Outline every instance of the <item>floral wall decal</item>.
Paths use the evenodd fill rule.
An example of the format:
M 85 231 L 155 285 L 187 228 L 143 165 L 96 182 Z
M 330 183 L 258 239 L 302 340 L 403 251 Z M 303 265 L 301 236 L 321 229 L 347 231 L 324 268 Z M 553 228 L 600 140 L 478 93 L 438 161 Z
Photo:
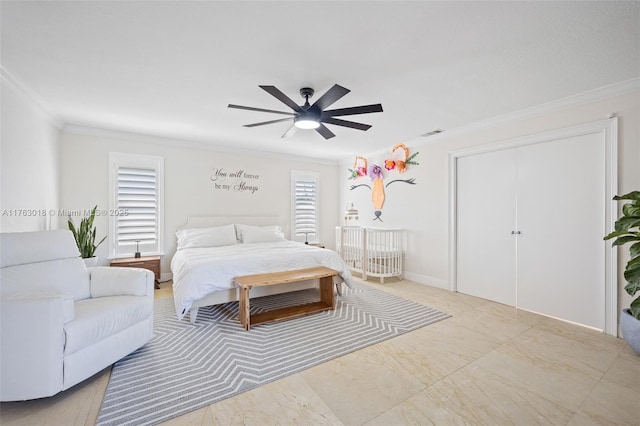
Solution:
M 407 147 L 403 144 L 398 144 L 392 147 L 391 158 L 384 160 L 384 168 L 376 164 L 372 164 L 367 170 L 367 160 L 363 157 L 357 156 L 355 160 L 353 169 L 348 169 L 350 173 L 349 179 L 357 179 L 368 174 L 371 179 L 372 185 L 365 184 L 351 185 L 350 191 L 360 187 L 366 187 L 372 190 L 372 201 L 374 208 L 375 220 L 382 220 L 382 210 L 385 200 L 385 190 L 391 183 L 400 182 L 415 185 L 415 178 L 405 179 L 395 179 L 384 185 L 384 170 L 386 169 L 387 173 L 394 171 L 404 173 L 408 165 L 420 165 L 415 161 L 418 151 L 411 156 Z M 394 156 L 397 150 L 404 156 L 400 159 Z

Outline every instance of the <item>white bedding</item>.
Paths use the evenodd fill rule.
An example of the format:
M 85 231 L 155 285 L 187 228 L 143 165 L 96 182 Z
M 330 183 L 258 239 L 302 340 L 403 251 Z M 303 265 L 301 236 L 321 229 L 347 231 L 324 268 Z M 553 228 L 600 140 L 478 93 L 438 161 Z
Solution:
M 235 244 L 230 246 L 199 248 L 189 248 L 178 250 L 172 259 L 171 266 L 173 274 L 173 289 L 176 312 L 179 320 L 187 313 L 194 302 L 216 291 L 233 288 L 233 277 L 238 276 L 298 269 L 316 266 L 325 266 L 340 272 L 341 277 L 347 285 L 351 285 L 351 272 L 340 256 L 334 251 L 285 240 L 276 242 Z

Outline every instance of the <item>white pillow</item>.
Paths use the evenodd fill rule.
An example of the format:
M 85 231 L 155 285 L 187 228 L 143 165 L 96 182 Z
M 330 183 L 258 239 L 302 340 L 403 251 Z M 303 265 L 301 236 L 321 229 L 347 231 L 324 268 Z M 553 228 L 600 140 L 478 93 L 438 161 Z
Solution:
M 236 224 L 240 241 L 244 243 L 273 242 L 285 240 L 281 227 L 276 225 L 272 226 L 255 226 L 239 224 Z
M 177 242 L 177 249 L 204 247 L 213 247 L 237 244 L 235 229 L 234 224 L 208 228 L 198 228 L 184 229 L 176 232 Z

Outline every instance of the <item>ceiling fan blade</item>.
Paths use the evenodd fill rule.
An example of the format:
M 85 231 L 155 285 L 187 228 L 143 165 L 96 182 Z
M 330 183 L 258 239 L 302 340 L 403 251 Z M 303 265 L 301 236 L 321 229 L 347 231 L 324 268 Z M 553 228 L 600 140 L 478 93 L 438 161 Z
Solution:
M 229 104 L 228 107 L 231 108 L 247 110 L 253 111 L 266 112 L 293 116 L 295 114 L 291 112 L 287 112 L 272 110 L 252 107 Z
M 327 128 L 327 127 L 322 124 L 319 124 L 321 125 L 317 128 L 315 130 L 326 139 L 329 139 L 335 136 L 336 135 Z
M 297 112 L 303 112 L 302 108 L 298 105 L 291 99 L 278 89 L 274 86 L 268 86 L 260 85 L 259 87 L 266 91 L 273 96 Z
M 282 138 L 286 138 L 290 137 L 297 132 L 297 127 L 294 125 L 293 125 L 280 137 Z
M 317 107 L 321 111 L 335 102 L 351 91 L 337 84 L 335 84 L 319 98 L 316 101 L 311 107 Z
M 321 115 L 322 118 L 328 117 L 350 115 L 363 114 L 379 112 L 383 111 L 381 104 L 374 104 L 362 106 L 352 107 L 330 110 L 323 111 Z
M 280 119 L 263 122 L 255 123 L 251 124 L 243 125 L 243 127 L 253 127 L 260 126 L 264 125 L 277 123 L 281 122 L 288 121 L 292 120 L 292 118 L 282 118 L 284 119 Z
M 331 124 L 346 127 L 365 131 L 372 127 L 371 125 L 364 124 L 335 118 L 329 117 L 320 119 L 324 123 Z

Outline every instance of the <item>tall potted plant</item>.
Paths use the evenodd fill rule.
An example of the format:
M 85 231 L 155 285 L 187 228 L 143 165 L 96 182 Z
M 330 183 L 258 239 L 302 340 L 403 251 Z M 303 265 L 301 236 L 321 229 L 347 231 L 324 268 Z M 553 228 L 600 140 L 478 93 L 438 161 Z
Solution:
M 97 264 L 97 260 L 95 257 L 95 252 L 97 248 L 106 238 L 106 236 L 95 245 L 96 233 L 94 222 L 97 208 L 97 204 L 91 211 L 89 216 L 83 218 L 80 223 L 80 227 L 76 228 L 70 215 L 68 219 L 68 226 L 73 234 L 81 256 L 85 260 L 85 264 L 89 266 Z
M 633 297 L 640 291 L 640 191 L 634 191 L 621 196 L 615 196 L 613 200 L 629 200 L 630 202 L 623 205 L 622 215 L 615 223 L 615 230 L 603 238 L 607 240 L 614 238 L 613 247 L 631 243 L 630 250 L 630 259 L 625 268 L 624 277 L 627 283 L 625 287 L 626 292 Z M 629 308 L 622 311 L 620 322 L 623 335 L 627 343 L 640 355 L 640 295 L 632 300 Z

